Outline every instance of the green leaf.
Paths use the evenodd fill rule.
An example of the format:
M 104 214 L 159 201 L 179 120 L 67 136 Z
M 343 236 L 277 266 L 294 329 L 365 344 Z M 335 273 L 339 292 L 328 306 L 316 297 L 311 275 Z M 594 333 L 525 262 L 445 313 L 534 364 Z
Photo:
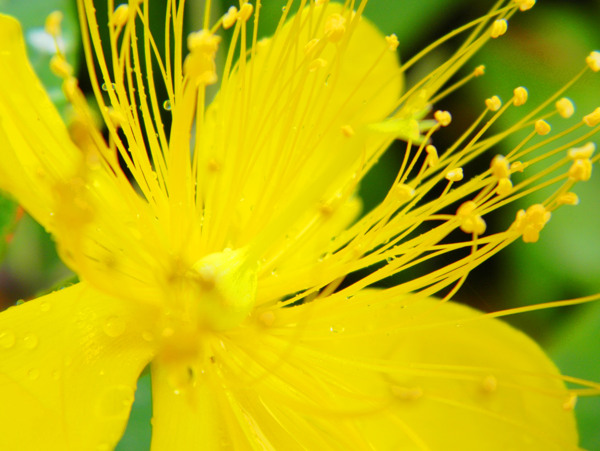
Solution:
M 149 373 L 144 373 L 138 381 L 135 397 L 127 427 L 124 434 L 116 448 L 115 451 L 146 451 L 150 449 L 151 433 L 150 423 L 152 414 L 151 378 Z
M 600 301 L 580 308 L 578 312 L 561 328 L 555 333 L 551 344 L 547 347 L 550 355 L 564 374 L 588 380 L 596 381 L 600 380 L 600 325 Z M 600 409 L 600 397 L 595 396 L 590 398 L 580 397 L 575 408 L 580 431 L 581 445 L 584 449 L 595 450 L 600 449 L 600 432 L 598 416 Z
M 3 258 L 6 249 L 6 245 L 8 241 L 8 237 L 12 234 L 16 221 L 16 219 L 18 204 L 11 200 L 5 197 L 0 192 L 0 258 Z

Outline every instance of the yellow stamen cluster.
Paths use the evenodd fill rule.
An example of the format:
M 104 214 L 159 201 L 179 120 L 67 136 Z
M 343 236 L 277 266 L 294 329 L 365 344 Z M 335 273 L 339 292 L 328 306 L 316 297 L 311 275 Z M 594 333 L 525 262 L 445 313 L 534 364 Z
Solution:
M 592 163 L 591 159 L 592 155 L 595 150 L 595 144 L 590 142 L 583 146 L 584 147 L 570 149 L 568 152 L 568 156 L 573 162 L 568 172 L 570 178 L 575 181 L 586 181 L 591 178 L 592 170 Z
M 344 35 L 346 28 L 346 18 L 339 14 L 331 14 L 327 19 L 325 23 L 325 35 L 330 42 L 336 43 L 340 41 Z
M 217 76 L 215 58 L 221 38 L 206 30 L 200 30 L 200 31 L 189 34 L 187 42 L 190 53 L 186 58 L 184 65 L 184 71 L 187 76 L 198 84 L 203 85 L 213 84 L 217 82 Z
M 460 223 L 460 229 L 464 232 L 469 234 L 482 235 L 486 229 L 486 224 L 482 217 L 476 212 L 477 208 L 477 204 L 473 201 L 466 201 L 457 209 L 456 215 Z
M 524 242 L 529 243 L 537 242 L 539 239 L 539 234 L 551 217 L 551 213 L 541 204 L 534 204 L 526 210 L 519 210 L 515 221 L 511 227 L 512 228 L 520 233 Z

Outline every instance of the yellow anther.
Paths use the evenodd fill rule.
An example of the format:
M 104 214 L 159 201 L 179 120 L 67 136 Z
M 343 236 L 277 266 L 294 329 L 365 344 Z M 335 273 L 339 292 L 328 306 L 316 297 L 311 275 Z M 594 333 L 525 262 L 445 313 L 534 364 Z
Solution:
M 508 23 L 506 19 L 498 19 L 493 22 L 491 29 L 491 35 L 490 33 L 491 38 L 497 38 L 505 34 L 507 30 L 508 26 Z
M 477 77 L 484 75 L 485 71 L 485 66 L 483 65 L 478 65 L 474 70 L 473 74 L 476 78 Z
M 544 120 L 539 119 L 541 120 L 536 121 L 535 126 L 535 131 L 540 135 L 546 135 L 551 132 L 551 127 L 549 123 Z
M 355 132 L 351 125 L 345 125 L 341 127 L 342 134 L 347 137 L 351 137 L 354 136 Z
M 67 62 L 63 56 L 59 55 L 54 55 L 51 59 L 50 64 L 50 68 L 53 73 L 59 77 L 63 79 L 67 79 L 71 77 L 73 70 L 72 66 Z
M 68 101 L 72 101 L 75 97 L 78 91 L 78 80 L 74 77 L 70 77 L 63 80 L 62 89 L 64 94 Z
M 482 388 L 484 392 L 489 393 L 496 391 L 498 384 L 496 377 L 492 375 L 488 375 L 483 379 L 482 384 Z
M 310 72 L 314 72 L 319 69 L 327 66 L 327 61 L 321 58 L 316 58 L 309 63 L 308 69 Z
M 511 180 L 508 178 L 502 178 L 498 180 L 498 181 L 496 189 L 496 193 L 500 196 L 505 196 L 509 194 L 512 190 L 513 186 Z
M 207 30 L 202 30 L 188 34 L 187 44 L 190 51 L 184 63 L 184 70 L 185 74 L 198 83 L 206 85 L 216 83 L 217 79 L 215 57 L 218 47 L 220 41 L 220 37 L 216 36 Z
M 242 5 L 238 14 L 238 18 L 239 20 L 244 22 L 248 21 L 252 14 L 254 9 L 253 5 L 249 3 L 246 3 Z
M 428 145 L 424 148 L 427 154 L 426 160 L 426 164 L 430 167 L 432 167 L 436 166 L 439 160 L 437 149 L 432 145 Z
M 405 202 L 409 200 L 414 196 L 415 192 L 414 188 L 408 185 L 404 184 L 399 184 L 394 186 L 393 192 L 398 200 L 402 202 Z
M 575 111 L 575 107 L 573 103 L 570 99 L 564 97 L 556 101 L 555 106 L 560 116 L 564 118 L 569 118 L 573 115 Z
M 590 159 L 596 149 L 596 145 L 592 142 L 587 142 L 584 146 L 570 149 L 567 153 L 569 158 L 573 160 L 584 159 Z
M 120 4 L 114 11 L 111 18 L 111 23 L 114 27 L 118 28 L 122 28 L 127 22 L 129 17 L 129 8 L 128 4 Z
M 579 203 L 579 199 L 577 195 L 575 193 L 571 192 L 567 192 L 559 196 L 557 199 L 558 204 L 563 205 L 578 205 Z
M 213 34 L 208 30 L 203 29 L 199 31 L 190 33 L 188 36 L 187 43 L 188 49 L 192 52 L 196 51 L 200 51 L 208 53 L 216 53 L 219 44 L 221 40 L 220 37 Z
M 498 179 L 509 178 L 510 176 L 510 166 L 508 160 L 502 155 L 498 155 L 493 158 L 490 166 L 493 176 Z
M 539 233 L 550 219 L 551 215 L 542 204 L 534 204 L 526 210 L 520 210 L 517 214 L 515 221 L 511 227 L 521 233 L 523 241 L 527 243 L 537 242 L 539 238 Z
M 592 170 L 592 164 L 590 159 L 576 159 L 572 164 L 568 172 L 569 178 L 575 181 L 586 181 L 591 178 Z
M 514 97 L 513 104 L 516 106 L 520 106 L 525 104 L 528 98 L 528 92 L 526 88 L 524 87 L 518 87 L 513 90 Z
M 320 42 L 319 39 L 315 38 L 311 40 L 305 45 L 304 50 L 306 55 L 310 54 L 315 49 L 316 45 Z
M 460 222 L 460 229 L 464 232 L 470 234 L 482 235 L 486 229 L 486 224 L 482 217 L 475 212 L 477 205 L 474 201 L 466 201 L 457 209 L 456 215 Z
M 259 315 L 258 320 L 262 326 L 266 327 L 270 327 L 275 323 L 276 317 L 274 312 L 272 311 L 265 311 Z
M 599 124 L 600 122 L 600 107 L 598 107 L 591 113 L 585 116 L 584 115 L 583 121 L 587 126 L 593 127 Z
M 511 173 L 519 172 L 519 173 L 523 172 L 524 168 L 524 167 L 523 163 L 519 161 L 515 161 L 510 165 Z
M 385 37 L 388 47 L 390 51 L 396 51 L 399 45 L 399 41 L 395 33 L 390 35 Z
M 108 115 L 111 121 L 115 128 L 120 128 L 122 124 L 126 122 L 126 119 L 122 113 L 116 110 L 112 107 L 108 108 Z
M 485 100 L 485 104 L 488 109 L 493 112 L 497 111 L 501 108 L 502 104 L 501 100 L 498 96 L 494 96 Z
M 537 0 L 513 0 L 514 3 L 518 6 L 521 11 L 525 11 L 530 9 L 535 5 L 536 1 Z
M 404 401 L 415 401 L 419 399 L 423 396 L 423 390 L 419 387 L 403 387 L 395 385 L 391 387 L 392 394 L 396 397 Z
M 50 35 L 55 38 L 61 35 L 61 23 L 63 19 L 63 13 L 60 11 L 54 11 L 48 15 L 45 21 L 45 31 Z
M 578 398 L 576 394 L 572 393 L 563 404 L 562 408 L 566 411 L 571 411 L 575 408 Z
M 448 180 L 452 182 L 457 182 L 462 180 L 464 176 L 462 168 L 455 168 L 457 169 L 453 169 L 446 172 L 445 177 Z
M 339 42 L 342 38 L 345 32 L 346 28 L 345 26 L 346 20 L 342 15 L 336 13 L 329 16 L 326 21 L 325 26 L 325 35 L 330 42 Z
M 228 29 L 230 28 L 236 23 L 238 15 L 238 10 L 235 6 L 231 6 L 228 10 L 224 15 L 222 19 L 222 25 L 224 29 Z
M 443 127 L 444 127 L 448 126 L 451 122 L 452 118 L 451 114 L 447 111 L 446 111 L 439 110 L 434 113 L 434 119 Z
M 586 62 L 588 66 L 592 71 L 596 72 L 600 71 L 600 52 L 598 51 L 592 51 L 586 58 Z

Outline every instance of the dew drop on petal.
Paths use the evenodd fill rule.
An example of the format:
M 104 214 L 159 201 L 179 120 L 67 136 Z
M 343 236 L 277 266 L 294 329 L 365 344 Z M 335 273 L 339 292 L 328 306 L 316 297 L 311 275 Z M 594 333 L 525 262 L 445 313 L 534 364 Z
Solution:
M 52 372 L 52 379 L 55 380 L 59 380 L 61 376 L 61 375 L 60 371 L 56 370 Z
M 123 318 L 116 316 L 110 316 L 106 321 L 103 327 L 103 329 L 107 336 L 115 338 L 123 334 L 126 328 L 126 324 Z
M 163 109 L 167 111 L 170 111 L 172 108 L 171 102 L 169 100 L 165 100 L 163 103 Z
M 337 324 L 330 327 L 330 331 L 333 333 L 342 333 L 345 331 L 345 327 L 341 325 Z
M 23 339 L 23 344 L 26 349 L 30 349 L 30 350 L 34 349 L 38 346 L 39 342 L 39 341 L 38 337 L 34 334 L 27 334 Z
M 27 377 L 31 380 L 36 380 L 39 376 L 39 370 L 36 368 L 31 368 L 27 373 Z
M 50 309 L 50 304 L 46 301 L 42 301 L 40 304 L 40 310 L 43 312 L 48 312 Z
M 0 346 L 6 349 L 8 349 L 14 346 L 16 340 L 14 332 L 13 332 L 9 330 L 5 330 L 1 332 L 0 333 Z

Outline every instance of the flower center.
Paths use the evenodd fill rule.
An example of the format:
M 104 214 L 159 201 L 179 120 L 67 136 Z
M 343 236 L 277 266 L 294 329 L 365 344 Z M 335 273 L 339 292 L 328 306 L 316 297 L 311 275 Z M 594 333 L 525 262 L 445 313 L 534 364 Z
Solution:
M 248 316 L 255 302 L 257 279 L 256 271 L 245 259 L 242 251 L 225 250 L 225 251 L 211 254 L 204 257 L 194 264 L 189 275 L 198 290 L 197 301 L 197 315 L 199 326 L 218 331 L 232 328 L 238 325 Z

